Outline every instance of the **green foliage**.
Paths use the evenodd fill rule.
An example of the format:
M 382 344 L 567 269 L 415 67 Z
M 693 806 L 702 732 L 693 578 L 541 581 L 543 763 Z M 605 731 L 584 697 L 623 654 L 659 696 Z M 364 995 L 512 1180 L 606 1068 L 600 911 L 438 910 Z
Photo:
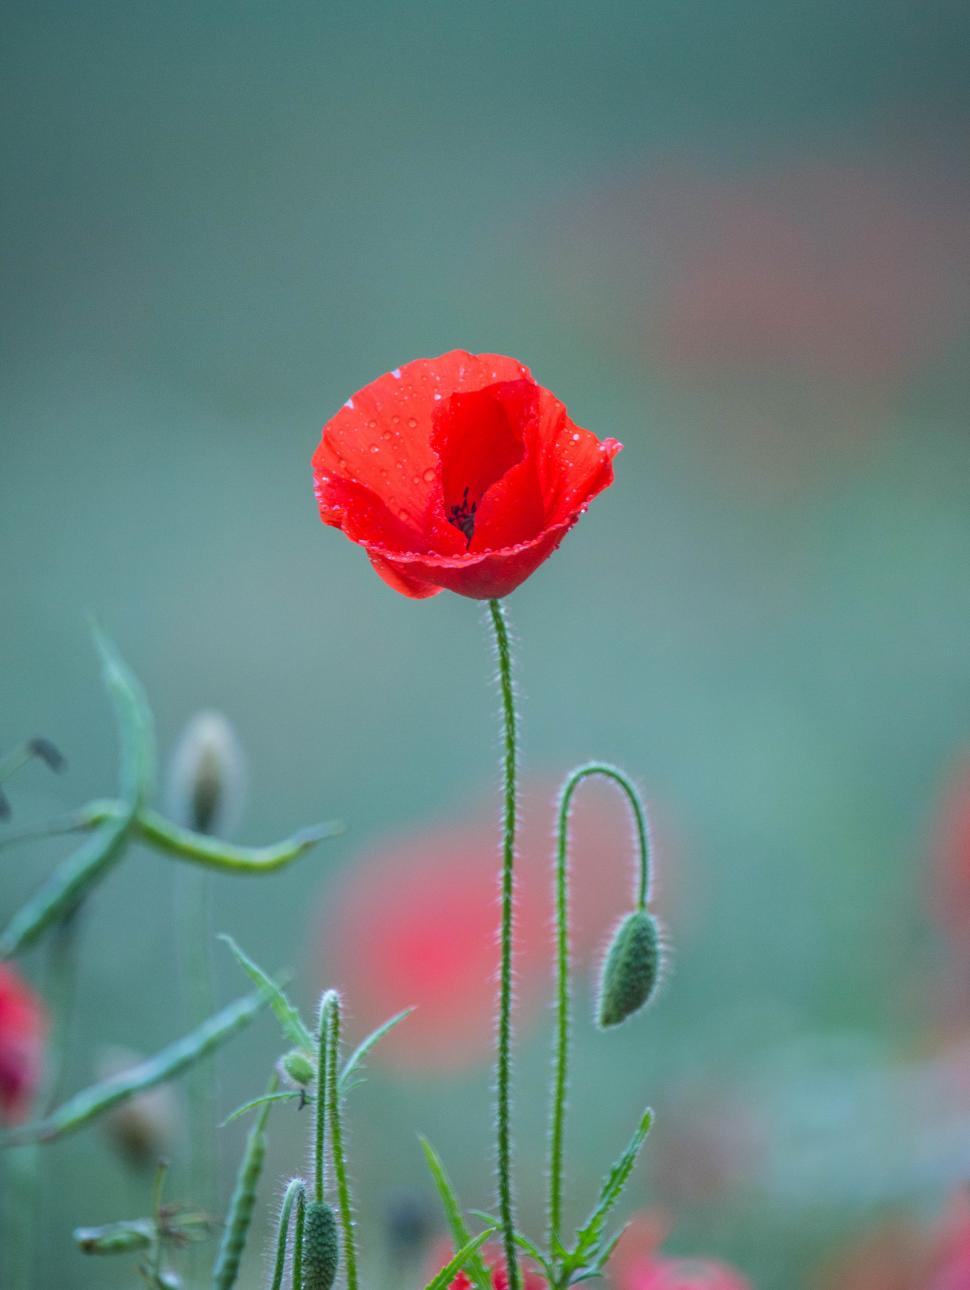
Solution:
M 466 1268 L 470 1260 L 497 1229 L 496 1227 L 489 1227 L 477 1236 L 472 1238 L 463 1245 L 445 1267 L 425 1286 L 423 1290 L 446 1290 L 449 1285 L 459 1272 Z
M 256 1192 L 266 1152 L 266 1129 L 271 1103 L 267 1102 L 249 1133 L 245 1151 L 237 1174 L 236 1181 L 211 1282 L 212 1290 L 231 1290 L 237 1279 L 240 1261 L 245 1246 L 256 1198 Z
M 187 1035 L 162 1050 L 153 1057 L 78 1093 L 49 1115 L 37 1121 L 17 1126 L 0 1135 L 0 1147 L 16 1146 L 31 1142 L 49 1142 L 78 1130 L 113 1107 L 137 1094 L 173 1078 L 207 1056 L 250 1023 L 267 1001 L 263 994 L 253 994 L 244 997 L 223 1009 Z
M 452 1184 L 439 1157 L 427 1139 L 419 1134 L 419 1140 L 429 1169 L 433 1178 L 443 1206 L 455 1248 L 460 1249 L 470 1241 L 471 1237 L 464 1220 L 460 1203 Z M 465 1269 L 478 1290 L 491 1290 L 491 1278 L 481 1256 L 476 1251 L 469 1257 Z

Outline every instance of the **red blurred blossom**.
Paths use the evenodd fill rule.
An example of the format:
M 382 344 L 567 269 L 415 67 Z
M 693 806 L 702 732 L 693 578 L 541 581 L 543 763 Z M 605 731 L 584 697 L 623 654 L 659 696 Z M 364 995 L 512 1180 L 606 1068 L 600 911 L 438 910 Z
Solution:
M 739 1271 L 720 1261 L 708 1259 L 665 1257 L 659 1248 L 670 1227 L 669 1218 L 657 1211 L 636 1216 L 625 1231 L 609 1269 L 611 1284 L 618 1290 L 753 1290 L 751 1283 Z
M 41 1079 L 44 1035 L 47 1027 L 46 1013 L 40 1000 L 9 965 L 0 964 L 0 1116 L 6 1123 L 15 1123 L 26 1117 Z
M 946 785 L 936 822 L 933 844 L 933 875 L 930 899 L 933 911 L 955 948 L 970 962 L 970 755 L 964 755 Z
M 453 1070 L 482 1059 L 491 1051 L 497 958 L 498 887 L 496 877 L 498 830 L 492 812 L 474 810 L 463 819 L 414 832 L 377 846 L 348 868 L 341 886 L 328 881 L 314 939 L 319 948 L 321 979 L 338 983 L 346 998 L 352 1023 L 364 1033 L 407 1005 L 417 1010 L 375 1049 L 372 1059 L 424 1071 Z M 633 887 L 633 841 L 624 803 L 610 785 L 591 782 L 574 799 L 570 853 L 573 878 L 572 941 L 576 965 L 586 969 L 602 950 L 609 928 L 629 903 Z M 552 990 L 552 837 L 556 786 L 527 780 L 522 788 L 516 914 L 517 1009 L 520 1020 L 528 1019 Z M 654 855 L 665 855 L 655 839 Z
M 494 1290 L 508 1290 L 508 1274 L 499 1254 L 486 1251 L 485 1261 L 490 1273 Z M 545 1290 L 547 1283 L 545 1279 L 529 1268 L 521 1268 L 521 1282 L 523 1290 Z M 450 1284 L 450 1290 L 473 1290 L 473 1282 L 465 1272 L 461 1272 Z M 437 1266 L 444 1267 L 453 1253 L 447 1249 L 439 1259 Z
M 870 1231 L 829 1265 L 814 1284 L 821 1290 L 966 1290 L 970 1285 L 970 1191 L 965 1187 L 953 1197 L 940 1223 L 928 1228 L 920 1228 L 911 1220 L 897 1220 Z
M 601 441 L 571 421 L 563 404 L 517 360 L 499 355 L 453 351 L 434 359 L 418 359 L 374 381 L 349 399 L 325 427 L 313 460 L 314 483 L 322 520 L 365 548 L 377 573 L 395 590 L 411 598 L 426 598 L 446 589 L 477 599 L 505 596 L 531 575 L 557 547 L 592 499 L 613 481 L 612 459 L 622 446 L 614 438 Z

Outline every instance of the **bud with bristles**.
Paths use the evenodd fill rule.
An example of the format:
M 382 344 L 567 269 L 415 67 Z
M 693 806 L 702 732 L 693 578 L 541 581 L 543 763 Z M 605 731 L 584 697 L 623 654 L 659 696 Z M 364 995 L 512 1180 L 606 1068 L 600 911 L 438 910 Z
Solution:
M 306 1205 L 303 1239 L 303 1256 L 302 1260 L 303 1290 L 331 1290 L 335 1282 L 339 1263 L 339 1247 L 337 1223 L 332 1209 L 327 1203 L 314 1201 Z
M 603 966 L 597 1013 L 598 1024 L 604 1028 L 620 1024 L 646 1004 L 654 993 L 660 978 L 661 960 L 661 947 L 659 929 L 655 919 L 644 909 L 638 909 L 626 917 L 617 928 Z
M 282 1057 L 282 1067 L 288 1077 L 297 1085 L 306 1086 L 312 1083 L 316 1077 L 316 1068 L 310 1057 L 302 1049 L 293 1049 Z
M 220 712 L 209 710 L 196 713 L 184 729 L 172 757 L 170 771 L 170 795 L 172 813 L 182 823 L 198 832 L 209 834 L 229 831 L 240 811 L 244 782 L 243 760 L 237 737 L 231 723 Z

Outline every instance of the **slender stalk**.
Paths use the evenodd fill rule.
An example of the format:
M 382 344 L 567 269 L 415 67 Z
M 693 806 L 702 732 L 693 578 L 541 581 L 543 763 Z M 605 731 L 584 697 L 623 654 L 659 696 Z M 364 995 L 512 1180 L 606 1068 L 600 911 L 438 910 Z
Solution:
M 288 1185 L 281 1208 L 278 1226 L 276 1259 L 270 1290 L 281 1290 L 285 1268 L 291 1211 L 298 1196 L 305 1199 L 305 1186 L 302 1179 L 296 1177 Z
M 318 1028 L 317 1077 L 315 1107 L 314 1176 L 314 1200 L 321 1204 L 324 1199 L 324 1159 L 327 1105 L 328 1056 L 328 1040 L 329 1018 L 336 992 L 329 990 L 322 996 L 318 1017 Z
M 340 1031 L 340 997 L 334 992 L 330 1013 L 328 1049 L 329 1053 L 327 1087 L 327 1098 L 331 1132 L 333 1165 L 336 1180 L 343 1238 L 347 1290 L 358 1290 L 358 1277 L 354 1230 L 340 1112 L 339 1065 Z
M 649 834 L 643 804 L 635 785 L 621 770 L 607 763 L 588 763 L 572 772 L 563 785 L 559 802 L 557 835 L 555 889 L 556 915 L 556 1035 L 549 1174 L 549 1233 L 551 1246 L 561 1233 L 563 1177 L 563 1147 L 570 1041 L 570 988 L 568 832 L 572 799 L 576 790 L 585 779 L 595 776 L 607 778 L 618 786 L 627 798 L 634 821 L 638 847 L 637 908 L 643 910 L 649 897 L 650 869 Z
M 176 896 L 179 955 L 186 988 L 188 1020 L 191 1027 L 199 1025 L 215 1011 L 215 992 L 213 984 L 210 946 L 212 937 L 211 918 L 211 876 L 207 871 L 180 870 L 176 876 Z M 189 1113 L 191 1140 L 190 1165 L 191 1194 L 195 1203 L 210 1211 L 214 1206 L 217 1144 L 214 1129 L 216 1122 L 216 1073 L 214 1061 L 208 1061 L 192 1071 L 189 1080 Z M 198 1269 L 198 1255 L 192 1263 Z
M 489 607 L 497 648 L 504 723 L 504 783 L 503 850 L 501 893 L 501 946 L 497 1070 L 497 1160 L 500 1214 L 510 1290 L 520 1290 L 521 1283 L 515 1234 L 511 1177 L 510 1109 L 512 968 L 513 920 L 514 916 L 514 872 L 517 808 L 517 729 L 508 627 L 504 607 L 498 599 L 491 599 Z

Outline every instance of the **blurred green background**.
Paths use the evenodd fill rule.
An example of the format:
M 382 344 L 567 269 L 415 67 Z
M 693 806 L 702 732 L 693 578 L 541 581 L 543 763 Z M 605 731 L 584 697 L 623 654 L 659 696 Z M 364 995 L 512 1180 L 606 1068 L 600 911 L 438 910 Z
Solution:
M 197 707 L 224 709 L 245 743 L 250 787 L 240 840 L 265 841 L 332 814 L 349 822 L 347 836 L 276 878 L 217 881 L 215 921 L 265 964 L 296 969 L 293 993 L 309 1011 L 320 988 L 318 912 L 363 851 L 459 813 L 498 784 L 496 699 L 481 607 L 453 596 L 408 603 L 378 582 L 358 549 L 318 523 L 308 463 L 323 423 L 360 385 L 404 361 L 458 347 L 515 354 L 564 399 L 578 423 L 624 441 L 615 482 L 551 561 L 512 598 L 528 768 L 551 780 L 590 755 L 630 767 L 669 826 L 675 971 L 660 1003 L 642 1022 L 604 1038 L 582 1021 L 573 1106 L 571 1208 L 579 1212 L 646 1100 L 659 1115 L 628 1208 L 670 1213 L 669 1249 L 731 1258 L 763 1289 L 814 1287 L 820 1261 L 881 1213 L 934 1214 L 970 1164 L 970 1098 L 944 1121 L 919 1072 L 943 1042 L 948 950 L 927 913 L 928 845 L 943 783 L 970 736 L 970 437 L 966 428 L 968 331 L 967 6 L 955 3 L 444 4 L 63 4 L 7 4 L 1 39 L 3 436 L 0 446 L 0 746 L 41 731 L 71 759 L 64 781 L 32 767 L 8 787 L 20 825 L 113 790 L 116 750 L 84 615 L 94 610 L 148 686 L 164 752 Z M 186 1027 L 174 948 L 173 866 L 139 851 L 97 893 L 85 915 L 71 1086 L 88 1081 L 103 1043 L 150 1052 Z M 490 1071 L 398 1075 L 377 1063 L 351 1107 L 350 1140 L 364 1236 L 378 1252 L 388 1199 L 410 1189 L 431 1201 L 414 1130 L 433 1136 L 469 1204 L 491 1204 Z M 39 1284 L 117 1287 L 134 1281 L 129 1263 L 86 1264 L 71 1246 L 71 1227 L 145 1212 L 149 1194 L 94 1129 L 48 1151 Z M 526 1226 L 539 1229 L 548 1033 L 543 1014 L 522 1038 L 516 1132 Z M 258 1092 L 280 1044 L 264 1019 L 219 1058 L 221 1108 Z M 66 849 L 58 840 L 2 854 L 0 909 L 4 921 Z M 303 1121 L 276 1116 L 268 1180 L 302 1167 Z M 221 1132 L 224 1189 L 244 1135 L 238 1123 Z M 220 998 L 239 992 L 239 973 L 218 949 Z M 261 1230 L 246 1268 L 245 1285 L 261 1284 Z M 184 1168 L 184 1133 L 171 1144 L 176 1180 Z

